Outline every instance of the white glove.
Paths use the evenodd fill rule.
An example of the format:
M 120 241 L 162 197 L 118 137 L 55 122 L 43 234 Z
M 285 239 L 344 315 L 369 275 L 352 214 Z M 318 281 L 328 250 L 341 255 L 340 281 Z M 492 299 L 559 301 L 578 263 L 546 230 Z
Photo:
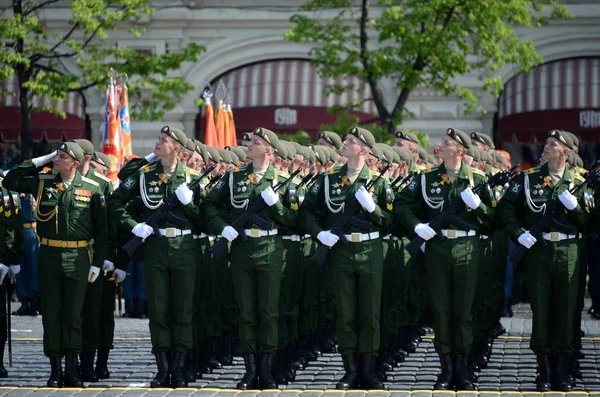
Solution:
M 90 266 L 89 272 L 88 275 L 88 281 L 89 283 L 93 283 L 97 278 L 98 277 L 100 272 L 100 268 L 94 266 Z
M 571 211 L 575 209 L 578 205 L 577 200 L 568 190 L 566 190 L 560 194 L 558 198 L 564 206 L 566 208 Z
M 13 277 L 17 275 L 19 273 L 21 269 L 20 265 L 10 265 L 9 268 L 9 274 L 8 272 L 9 277 Z
M 423 243 L 420 247 L 421 251 L 424 253 L 425 253 L 426 247 L 426 243 Z
M 110 261 L 109 260 L 105 260 L 103 264 L 102 269 L 105 272 L 109 272 L 114 270 L 115 268 L 114 264 Z
M 175 193 L 179 201 L 184 205 L 188 205 L 192 201 L 193 197 L 193 191 L 189 189 L 188 185 L 184 183 L 180 185 L 176 189 Z
M 417 225 L 416 226 L 414 230 L 417 235 L 423 239 L 427 241 L 434 237 L 436 233 L 427 223 L 425 224 L 422 223 Z
M 9 267 L 8 267 L 5 265 L 0 263 L 0 283 L 1 285 L 3 281 L 6 275 L 7 275 L 9 271 Z
M 120 269 L 116 269 L 113 274 L 114 279 L 115 277 L 115 282 L 118 284 L 124 281 L 126 277 L 126 272 Z
M 53 160 L 57 155 L 57 150 L 55 150 L 55 151 L 49 154 L 32 159 L 32 163 L 37 167 L 39 167 Z
M 477 195 L 472 191 L 470 187 L 467 188 L 461 192 L 461 198 L 466 205 L 473 210 L 476 210 L 479 206 L 481 204 L 481 200 L 478 195 Z
M 261 196 L 265 202 L 268 206 L 272 206 L 276 204 L 279 200 L 279 196 L 269 185 L 269 187 L 261 192 Z
M 137 236 L 143 239 L 144 240 L 152 234 L 153 234 L 153 229 L 144 222 L 140 223 L 139 223 L 132 229 L 132 233 Z
M 357 200 L 358 200 L 362 207 L 370 213 L 374 212 L 376 208 L 376 205 L 373 199 L 371 194 L 366 190 L 364 186 L 362 186 L 356 191 L 355 196 Z
M 153 152 L 145 156 L 145 160 L 149 163 L 152 163 L 158 160 L 158 156 Z
M 329 247 L 332 247 L 339 241 L 339 237 L 329 231 L 322 231 L 317 235 L 317 239 L 323 244 Z
M 226 226 L 221 233 L 222 236 L 226 238 L 229 242 L 231 242 L 236 239 L 239 235 L 239 233 L 231 226 Z
M 518 242 L 522 245 L 529 249 L 537 242 L 537 239 L 531 235 L 529 231 L 527 231 L 519 236 L 518 238 Z

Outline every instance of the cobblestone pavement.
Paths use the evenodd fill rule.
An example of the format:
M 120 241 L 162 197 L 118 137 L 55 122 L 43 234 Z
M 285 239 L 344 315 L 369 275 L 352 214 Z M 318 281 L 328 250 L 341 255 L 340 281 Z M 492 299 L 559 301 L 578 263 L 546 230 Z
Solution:
M 49 364 L 42 352 L 42 336 L 41 317 L 24 317 L 12 316 L 13 354 L 13 366 L 9 369 L 9 378 L 0 380 L 0 395 L 40 397 L 50 395 L 66 395 L 91 396 L 99 394 L 114 396 L 175 396 L 194 395 L 204 397 L 299 397 L 321 397 L 325 393 L 330 397 L 365 397 L 366 392 L 358 391 L 342 392 L 335 390 L 335 383 L 343 374 L 341 358 L 338 354 L 326 354 L 297 374 L 296 381 L 278 391 L 263 392 L 255 391 L 240 392 L 233 390 L 244 372 L 243 361 L 238 357 L 232 366 L 219 370 L 190 385 L 188 389 L 147 389 L 156 369 L 151 353 L 147 320 L 117 319 L 115 348 L 109 360 L 110 379 L 93 384 L 86 384 L 87 389 L 48 389 L 44 387 L 49 373 Z M 480 372 L 478 387 L 480 397 L 519 397 L 523 395 L 534 397 L 536 370 L 535 358 L 529 347 L 529 336 L 531 332 L 531 313 L 528 305 L 517 305 L 513 317 L 501 319 L 508 333 L 496 339 L 488 368 Z M 438 392 L 432 393 L 431 389 L 439 371 L 439 365 L 433 347 L 433 335 L 426 335 L 414 353 L 393 372 L 388 374 L 387 391 L 368 392 L 368 397 L 430 397 L 455 392 Z M 598 369 L 600 362 L 600 323 L 584 313 L 582 328 L 586 334 L 583 344 L 584 359 L 580 361 L 584 380 L 578 382 L 574 393 L 589 395 L 600 394 L 600 377 Z M 472 396 L 473 392 L 459 392 L 458 395 Z M 545 393 L 558 396 L 565 393 Z

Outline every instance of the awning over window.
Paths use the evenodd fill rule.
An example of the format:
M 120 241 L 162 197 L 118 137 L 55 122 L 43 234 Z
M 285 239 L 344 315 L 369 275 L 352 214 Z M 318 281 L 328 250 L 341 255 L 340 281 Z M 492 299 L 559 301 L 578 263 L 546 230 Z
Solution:
M 600 58 L 581 58 L 558 61 L 541 65 L 525 73 L 521 73 L 507 83 L 499 103 L 498 124 L 498 131 L 504 142 L 523 142 L 544 141 L 550 129 L 564 129 L 578 134 L 583 142 L 600 142 Z
M 45 139 L 52 142 L 75 139 L 85 136 L 85 108 L 83 99 L 79 93 L 69 93 L 67 102 L 45 101 L 34 98 L 34 108 L 41 108 L 47 106 L 62 109 L 67 115 L 66 120 L 47 112 L 32 112 L 33 141 L 38 142 Z M 11 81 L 0 82 L 0 87 L 8 91 L 6 95 L 0 94 L 0 102 L 5 102 L 4 106 L 0 107 L 0 136 L 3 142 L 15 142 L 19 140 L 21 128 L 21 117 L 19 103 L 18 83 L 16 77 Z

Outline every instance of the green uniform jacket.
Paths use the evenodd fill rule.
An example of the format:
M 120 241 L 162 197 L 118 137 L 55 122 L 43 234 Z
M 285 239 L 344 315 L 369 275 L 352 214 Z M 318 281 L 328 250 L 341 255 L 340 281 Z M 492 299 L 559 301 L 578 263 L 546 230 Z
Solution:
M 307 191 L 299 213 L 302 230 L 315 238 L 321 231 L 330 230 L 332 226 L 343 213 L 345 203 L 355 199 L 355 192 L 370 180 L 376 178 L 378 174 L 371 172 L 365 164 L 353 184 L 347 178 L 347 165 L 343 166 L 334 168 L 327 172 L 320 175 Z M 371 190 L 376 207 L 373 213 L 368 213 L 362 206 L 355 216 L 371 222 L 373 227 L 369 230 L 363 230 L 353 225 L 348 224 L 343 234 L 349 234 L 354 232 L 363 233 L 374 231 L 388 233 L 391 228 L 393 218 L 391 213 L 393 200 L 393 194 L 388 182 L 385 178 L 380 178 Z
M 20 208 L 20 202 L 18 194 L 11 192 L 4 188 L 0 189 L 0 262 L 8 266 L 11 265 L 19 264 L 24 247 L 24 238 L 23 225 L 21 221 L 21 216 L 19 212 Z M 0 182 L 3 180 L 0 177 Z
M 91 266 L 101 267 L 108 253 L 108 237 L 107 216 L 105 198 L 99 190 L 98 183 L 83 176 L 77 171 L 71 184 L 66 189 L 59 174 L 49 173 L 41 173 L 42 167 L 37 167 L 30 161 L 26 161 L 14 167 L 1 184 L 8 189 L 23 193 L 31 193 L 36 197 L 38 211 L 37 234 L 42 238 L 70 241 L 89 240 L 94 239 L 94 254 Z M 53 210 L 55 215 L 50 216 Z
M 394 214 L 411 240 L 417 236 L 413 229 L 420 223 L 426 223 L 442 212 L 442 210 L 456 200 L 462 200 L 460 194 L 468 185 L 475 186 L 486 181 L 486 176 L 482 171 L 469 167 L 463 163 L 456 180 L 451 184 L 444 164 L 435 167 L 415 177 L 407 187 L 398 194 L 394 203 Z M 473 230 L 479 231 L 482 222 L 490 222 L 493 212 L 489 205 L 489 195 L 480 194 L 481 204 L 476 210 L 472 210 L 465 205 L 457 214 L 459 218 L 473 226 Z M 443 229 L 452 229 L 457 227 L 449 225 L 442 225 Z
M 204 218 L 210 234 L 217 235 L 234 220 L 247 210 L 244 204 L 260 199 L 260 193 L 267 188 L 287 179 L 286 175 L 276 170 L 270 164 L 259 183 L 254 183 L 253 165 L 251 164 L 234 170 L 229 175 L 222 178 L 205 198 L 203 207 Z M 266 207 L 258 214 L 264 218 L 274 222 L 273 230 L 283 226 L 290 228 L 295 226 L 298 212 L 284 206 L 281 199 L 288 195 L 288 184 L 278 191 L 280 199 L 277 203 L 270 207 Z M 259 228 L 249 221 L 243 228 Z
M 138 223 L 138 219 L 147 220 L 160 206 L 160 200 L 166 201 L 175 194 L 177 187 L 200 175 L 195 171 L 186 167 L 178 160 L 176 168 L 170 178 L 164 173 L 161 162 L 153 163 L 142 168 L 125 179 L 109 198 L 110 217 L 115 220 L 126 230 L 131 231 Z M 191 228 L 191 220 L 198 218 L 198 208 L 193 201 L 187 205 L 178 205 L 171 213 L 181 218 L 187 218 Z M 159 228 L 165 228 L 172 227 L 186 229 L 186 227 L 175 225 L 163 219 L 159 224 Z M 136 197 L 142 197 L 142 202 L 137 201 Z
M 553 200 L 558 200 L 559 194 L 576 184 L 581 183 L 584 179 L 579 176 L 574 176 L 566 167 L 562 178 L 556 186 L 552 186 L 547 164 L 540 167 L 531 168 L 521 173 L 508 189 L 499 204 L 497 216 L 499 222 L 506 226 L 510 238 L 517 242 L 519 236 L 530 229 L 543 215 L 543 204 Z M 583 193 L 580 189 L 577 196 L 579 204 L 573 211 L 569 211 L 565 208 L 563 212 L 557 219 L 574 227 L 574 234 L 585 231 L 588 223 L 588 214 L 589 209 L 587 201 L 583 199 Z

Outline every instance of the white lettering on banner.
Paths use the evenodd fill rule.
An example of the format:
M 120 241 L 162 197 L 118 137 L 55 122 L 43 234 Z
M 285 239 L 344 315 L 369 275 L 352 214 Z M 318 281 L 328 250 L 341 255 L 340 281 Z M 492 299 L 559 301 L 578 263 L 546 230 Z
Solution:
M 585 128 L 595 128 L 600 127 L 600 111 L 589 110 L 585 110 L 580 112 L 579 117 L 579 123 L 580 127 Z
M 282 125 L 293 125 L 297 123 L 297 111 L 293 109 L 289 108 L 277 108 L 275 111 L 275 124 Z

